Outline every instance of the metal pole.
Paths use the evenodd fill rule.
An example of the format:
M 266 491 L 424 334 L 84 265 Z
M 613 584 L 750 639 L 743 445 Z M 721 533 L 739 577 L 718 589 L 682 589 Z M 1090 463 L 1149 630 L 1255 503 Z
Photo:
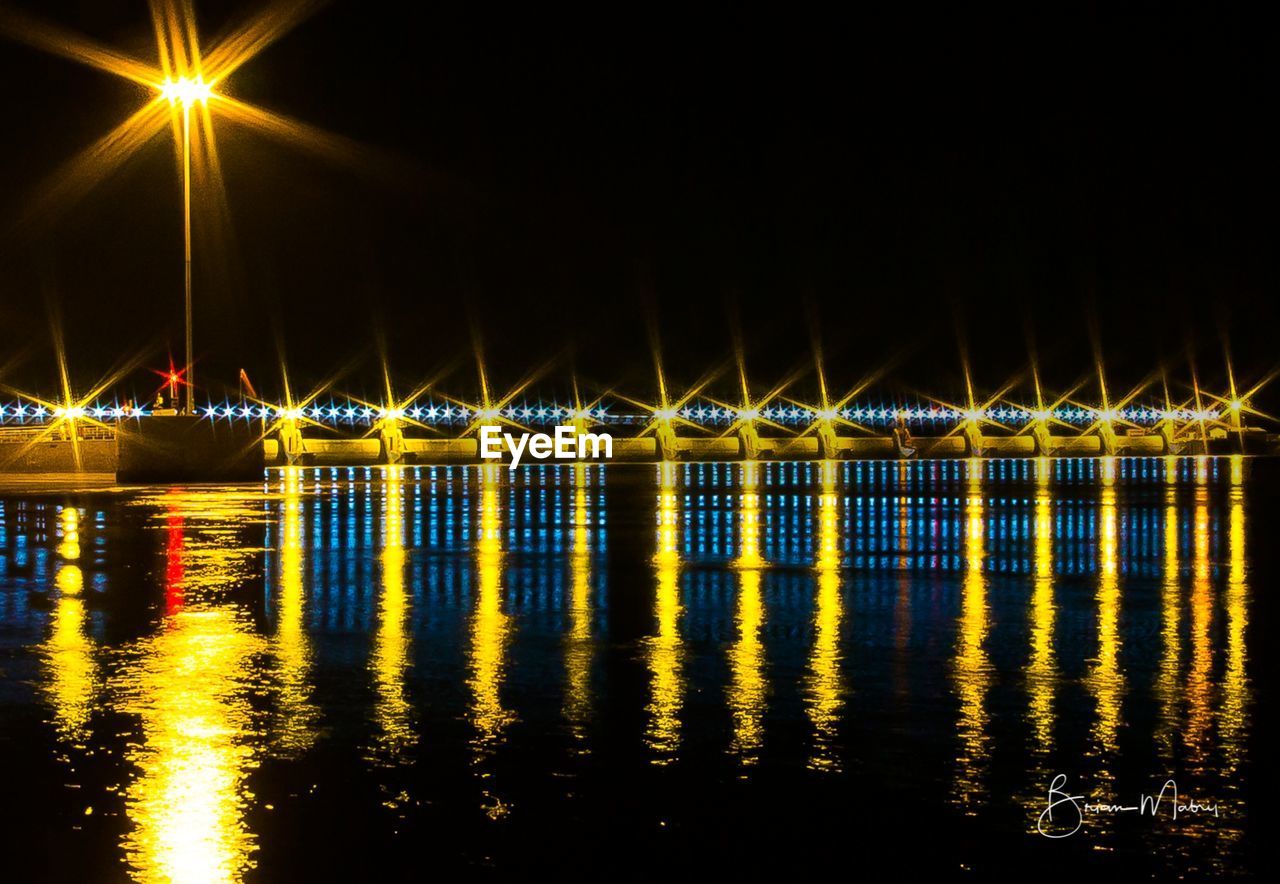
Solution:
M 186 387 L 185 414 L 194 414 L 193 332 L 192 313 L 192 252 L 191 219 L 190 105 L 187 101 L 183 104 L 183 188 L 184 218 L 185 304 L 185 360 L 184 379 Z

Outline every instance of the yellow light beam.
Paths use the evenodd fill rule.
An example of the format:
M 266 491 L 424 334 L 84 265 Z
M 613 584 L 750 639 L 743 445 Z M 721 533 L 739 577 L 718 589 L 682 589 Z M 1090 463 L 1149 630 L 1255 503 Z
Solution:
M 203 64 L 211 76 L 222 79 L 259 54 L 324 5 L 320 0 L 290 0 L 273 4 L 256 16 L 243 24 L 206 53 Z
M 147 63 L 116 50 L 105 47 L 76 32 L 36 18 L 10 8 L 0 8 L 0 33 L 32 47 L 121 77 L 151 88 L 163 80 L 163 73 Z
M 219 92 L 214 99 L 215 108 L 225 119 L 248 127 L 332 162 L 351 165 L 362 165 L 370 152 L 351 139 L 331 133 L 312 125 L 244 102 Z
M 158 98 L 140 108 L 112 130 L 65 163 L 36 190 L 34 197 L 20 216 L 15 229 L 26 230 L 44 225 L 55 210 L 67 207 L 80 199 L 109 172 L 118 167 L 141 147 L 162 131 L 170 116 L 167 104 Z

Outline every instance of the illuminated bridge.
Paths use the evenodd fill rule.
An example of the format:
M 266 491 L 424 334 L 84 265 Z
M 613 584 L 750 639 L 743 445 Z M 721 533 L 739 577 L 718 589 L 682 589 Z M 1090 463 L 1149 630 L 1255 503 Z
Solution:
M 295 464 L 340 465 L 479 462 L 479 429 L 495 425 L 510 433 L 539 433 L 565 424 L 582 433 L 611 435 L 614 460 L 902 459 L 960 457 L 1102 456 L 1276 452 L 1280 438 L 1268 430 L 1269 419 L 1238 394 L 1215 395 L 1196 388 L 1187 402 L 1143 402 L 1133 394 L 1113 404 L 1104 391 L 1098 404 L 1064 400 L 1027 405 L 1002 399 L 958 405 L 927 399 L 912 402 L 857 399 L 808 403 L 775 393 L 753 400 L 744 381 L 742 399 L 735 404 L 700 395 L 701 388 L 653 403 L 610 394 L 588 402 L 535 398 L 524 387 L 502 398 L 489 397 L 482 372 L 483 401 L 475 403 L 430 390 L 400 401 L 389 395 L 377 403 L 343 396 L 314 394 L 299 401 L 271 402 L 245 397 L 206 402 L 192 415 L 181 416 L 115 399 L 58 400 L 22 395 L 0 404 L 0 470 L 60 470 L 113 471 L 118 441 L 131 435 L 148 437 L 155 428 L 177 423 L 193 431 L 255 447 L 252 456 L 260 466 Z

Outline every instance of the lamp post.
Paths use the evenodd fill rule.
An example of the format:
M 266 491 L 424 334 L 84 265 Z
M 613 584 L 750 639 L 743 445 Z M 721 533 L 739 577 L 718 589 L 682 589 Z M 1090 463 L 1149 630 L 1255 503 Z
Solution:
M 184 76 L 176 80 L 166 80 L 161 94 L 173 104 L 181 103 L 182 109 L 184 269 L 185 358 L 184 375 L 186 390 L 184 413 L 194 414 L 193 326 L 192 307 L 192 248 L 191 225 L 191 158 L 190 119 L 192 105 L 198 102 L 205 102 L 213 95 L 211 84 L 206 83 L 200 76 L 189 78 Z

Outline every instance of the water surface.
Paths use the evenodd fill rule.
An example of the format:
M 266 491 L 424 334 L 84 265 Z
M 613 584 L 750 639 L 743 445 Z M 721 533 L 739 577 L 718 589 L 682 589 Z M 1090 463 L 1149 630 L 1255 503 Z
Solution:
M 0 820 L 8 867 L 57 880 L 196 880 L 421 877 L 462 867 L 512 875 L 552 869 L 568 877 L 687 878 L 698 873 L 909 870 L 1208 877 L 1252 872 L 1260 861 L 1257 727 L 1265 689 L 1258 636 L 1278 480 L 1267 463 L 1228 458 L 1103 460 L 708 464 L 271 470 L 262 486 L 0 491 L 0 774 L 7 794 Z M 1076 834 L 1052 840 L 1037 831 L 1053 776 L 1090 802 L 1130 805 L 1168 781 L 1210 812 L 1088 813 Z M 1064 835 L 1076 822 L 1064 805 L 1045 831 Z

